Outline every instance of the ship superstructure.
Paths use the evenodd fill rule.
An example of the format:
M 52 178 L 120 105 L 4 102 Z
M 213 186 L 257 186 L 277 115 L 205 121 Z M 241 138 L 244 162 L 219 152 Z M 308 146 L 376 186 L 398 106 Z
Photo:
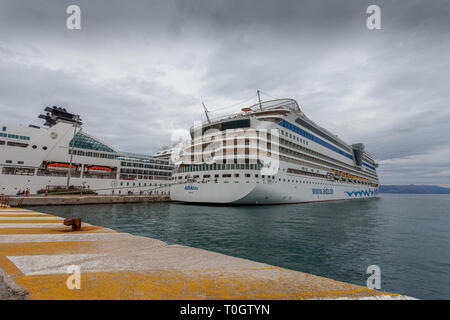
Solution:
M 349 145 L 335 135 L 311 121 L 300 109 L 296 101 L 292 99 L 278 99 L 267 101 L 260 101 L 256 104 L 242 109 L 242 112 L 217 119 L 210 119 L 207 113 L 207 121 L 191 128 L 191 142 L 184 146 L 176 163 L 172 177 L 171 198 L 177 201 L 202 203 L 247 204 L 295 203 L 347 199 L 368 198 L 376 196 L 379 183 L 376 169 L 378 165 L 362 143 Z

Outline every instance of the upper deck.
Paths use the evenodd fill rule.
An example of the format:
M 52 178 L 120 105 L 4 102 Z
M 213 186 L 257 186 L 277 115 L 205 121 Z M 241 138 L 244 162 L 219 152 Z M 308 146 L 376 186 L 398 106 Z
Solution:
M 307 129 L 320 135 L 329 139 L 348 150 L 351 150 L 351 146 L 347 143 L 326 129 L 318 125 L 306 116 L 301 110 L 296 100 L 289 98 L 285 98 L 281 99 L 262 101 L 247 107 L 242 108 L 240 112 L 214 118 L 210 118 L 201 124 L 203 132 L 209 129 L 218 129 L 223 130 L 236 128 L 232 125 L 218 126 L 233 120 L 241 120 L 259 116 L 262 117 L 267 117 L 280 116 L 280 122 L 285 117 L 292 113 L 300 119 L 302 125 Z M 196 126 L 191 126 L 190 131 L 191 137 L 193 137 L 194 130 L 200 128 Z M 267 120 L 263 118 L 258 118 L 261 120 Z

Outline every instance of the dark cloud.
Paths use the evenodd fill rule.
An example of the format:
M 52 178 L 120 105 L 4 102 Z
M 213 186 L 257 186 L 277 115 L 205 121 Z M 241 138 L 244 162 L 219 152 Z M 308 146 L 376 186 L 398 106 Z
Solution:
M 194 121 L 202 118 L 201 101 L 205 101 L 210 109 L 231 105 L 229 111 L 236 111 L 258 88 L 267 96 L 292 97 L 298 100 L 303 111 L 312 119 L 350 143 L 362 141 L 381 163 L 380 174 L 383 183 L 413 183 L 450 185 L 448 162 L 450 151 L 449 125 L 450 121 L 449 60 L 450 1 L 363 1 L 211 0 L 107 1 L 17 1 L 3 0 L 0 5 L 0 105 L 3 121 L 37 123 L 36 117 L 46 105 L 62 105 L 83 117 L 86 130 L 123 150 L 150 154 L 169 142 L 172 131 L 190 127 Z M 82 11 L 82 31 L 69 31 L 65 26 L 67 16 L 65 10 L 69 4 L 79 4 Z M 366 27 L 366 8 L 370 3 L 381 6 L 382 30 L 369 31 Z

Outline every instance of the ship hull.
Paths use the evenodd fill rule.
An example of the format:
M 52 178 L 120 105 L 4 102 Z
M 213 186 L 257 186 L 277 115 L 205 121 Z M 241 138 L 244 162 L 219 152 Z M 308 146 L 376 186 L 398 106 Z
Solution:
M 270 180 L 264 181 L 262 178 L 261 181 L 243 182 L 236 181 L 220 182 L 205 182 L 181 184 L 171 186 L 171 200 L 190 203 L 232 204 L 236 205 L 265 204 L 278 204 L 301 203 L 357 199 L 364 199 L 376 197 L 378 192 L 377 188 L 348 183 L 325 183 L 322 181 L 311 179 L 291 179 L 295 182 L 271 182 Z
M 148 180 L 134 181 L 106 178 L 90 178 L 70 177 L 70 186 L 77 187 L 81 192 L 83 188 L 93 190 L 97 193 L 102 195 L 121 194 L 126 194 L 130 192 L 134 194 L 142 192 L 147 193 L 151 192 L 161 194 L 168 194 L 169 190 L 168 181 L 164 180 Z M 67 177 L 47 176 L 8 175 L 0 175 L 0 193 L 8 195 L 16 195 L 22 193 L 27 189 L 32 195 L 43 189 L 57 187 L 65 188 L 67 181 Z

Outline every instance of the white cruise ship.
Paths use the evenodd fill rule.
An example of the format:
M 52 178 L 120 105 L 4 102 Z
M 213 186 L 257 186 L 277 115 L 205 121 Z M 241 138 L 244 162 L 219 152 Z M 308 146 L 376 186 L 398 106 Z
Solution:
M 30 195 L 46 189 L 50 192 L 58 187 L 66 188 L 68 180 L 70 185 L 79 189 L 89 189 L 101 194 L 168 194 L 170 179 L 173 167 L 169 160 L 118 151 L 113 147 L 84 132 L 80 117 L 70 113 L 61 107 L 45 108 L 46 114 L 38 116 L 46 121 L 44 129 L 34 125 L 22 126 L 6 124 L 0 124 L 0 193 L 11 195 L 23 194 L 27 189 Z
M 171 200 L 198 203 L 235 204 L 268 204 L 299 203 L 334 200 L 369 198 L 376 196 L 379 184 L 376 169 L 378 165 L 367 151 L 362 143 L 349 145 L 333 134 L 317 125 L 303 114 L 295 100 L 291 99 L 277 99 L 258 103 L 247 108 L 242 108 L 242 112 L 217 119 L 210 119 L 205 108 L 208 121 L 191 128 L 191 141 L 180 149 L 179 156 L 174 158 L 175 168 L 172 175 Z

